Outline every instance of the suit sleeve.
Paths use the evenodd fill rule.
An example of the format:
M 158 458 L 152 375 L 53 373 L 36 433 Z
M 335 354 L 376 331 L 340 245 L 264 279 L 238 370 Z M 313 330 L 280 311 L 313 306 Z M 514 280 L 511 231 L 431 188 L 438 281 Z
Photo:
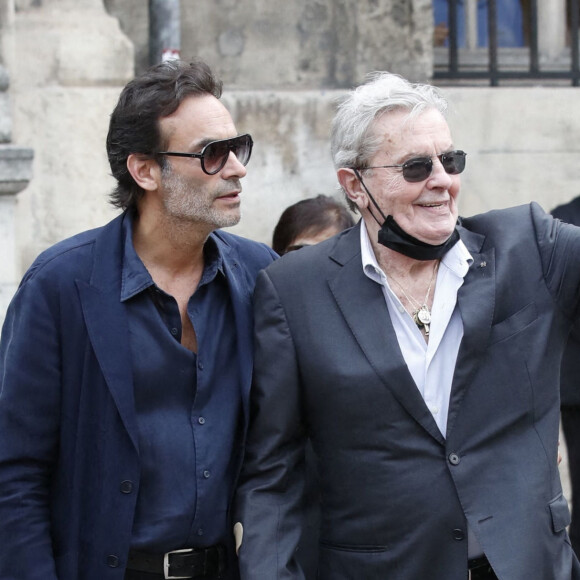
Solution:
M 243 529 L 243 539 L 239 553 L 241 579 L 246 580 L 297 580 L 305 578 L 295 557 L 304 519 L 302 505 L 304 482 L 304 462 L 305 434 L 301 414 L 300 380 L 293 340 L 280 299 L 267 272 L 262 272 L 258 277 L 254 299 L 255 309 L 255 367 L 251 398 L 250 420 L 244 465 L 237 495 L 235 521 L 241 522 Z
M 551 212 L 554 217 L 568 224 L 575 226 L 580 226 L 580 196 L 571 202 L 557 207 Z M 572 327 L 570 337 L 577 342 L 580 342 L 580 326 L 576 324 Z M 572 236 L 574 236 L 574 232 L 580 232 L 580 230 L 570 230 L 570 228 L 564 228 L 565 233 L 566 232 L 572 231 Z M 576 250 L 577 256 L 578 254 L 578 250 Z M 563 236 L 564 239 L 567 236 Z
M 31 279 L 21 286 L 9 307 L 3 329 L 0 345 L 0 580 L 56 580 L 56 575 L 50 531 L 49 495 L 52 468 L 56 457 L 60 393 L 60 370 L 57 326 L 49 307 L 46 289 Z
M 533 203 L 531 206 L 532 216 L 543 264 L 544 275 L 549 289 L 565 316 L 577 324 L 580 320 L 580 228 L 554 219 L 549 215 L 544 213 L 538 205 Z

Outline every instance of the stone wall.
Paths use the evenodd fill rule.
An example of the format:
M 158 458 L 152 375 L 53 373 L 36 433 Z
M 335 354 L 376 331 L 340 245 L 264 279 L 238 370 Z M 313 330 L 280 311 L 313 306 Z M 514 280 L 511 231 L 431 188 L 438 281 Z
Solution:
M 430 0 L 295 0 L 291 2 L 278 0 L 182 0 L 182 57 L 187 58 L 198 56 L 209 62 L 230 88 L 253 90 L 285 89 L 298 90 L 349 87 L 362 81 L 368 71 L 390 69 L 416 80 L 428 80 L 432 70 L 432 13 Z M 143 70 L 147 65 L 147 36 L 148 24 L 145 0 L 104 0 L 110 13 L 119 18 L 121 25 L 136 47 L 136 71 Z
M 449 120 L 456 146 L 468 152 L 467 167 L 462 180 L 462 198 L 460 209 L 466 215 L 536 201 L 547 211 L 580 194 L 580 89 L 569 87 L 535 87 L 474 88 L 450 88 L 445 90 L 453 106 Z
M 5 311 L 16 289 L 20 276 L 20 272 L 17 263 L 19 253 L 16 246 L 16 221 L 15 216 L 16 194 L 24 189 L 30 181 L 33 152 L 31 148 L 15 146 L 12 142 L 12 114 L 10 105 L 9 92 L 10 81 L 8 72 L 4 65 L 4 50 L 5 32 L 13 21 L 14 14 L 13 5 L 7 0 L 0 0 L 0 246 L 2 253 L 0 263 L 0 323 L 3 319 Z
M 106 202 L 106 193 L 112 186 L 104 146 L 109 115 L 122 87 L 134 74 L 134 54 L 132 44 L 120 29 L 118 21 L 105 11 L 102 0 L 18 0 L 15 5 L 14 20 L 5 35 L 5 60 L 11 76 L 11 92 L 14 142 L 34 148 L 34 178 L 28 188 L 19 195 L 16 209 L 17 241 L 20 275 L 40 251 L 63 237 L 105 222 L 114 214 Z

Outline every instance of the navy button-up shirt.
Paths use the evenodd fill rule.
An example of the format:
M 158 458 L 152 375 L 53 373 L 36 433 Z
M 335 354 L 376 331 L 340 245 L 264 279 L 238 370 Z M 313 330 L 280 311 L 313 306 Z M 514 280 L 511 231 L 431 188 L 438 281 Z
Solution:
M 181 548 L 216 544 L 232 533 L 227 511 L 233 488 L 241 422 L 241 388 L 239 381 L 235 326 L 228 285 L 217 245 L 211 236 L 204 247 L 205 267 L 200 283 L 188 302 L 188 314 L 197 335 L 198 353 L 193 353 L 181 345 L 181 319 L 176 300 L 157 287 L 132 246 L 132 222 L 127 218 L 124 227 L 125 240 L 121 298 L 128 310 L 141 467 L 141 476 L 133 532 L 132 548 L 152 552 L 164 552 Z

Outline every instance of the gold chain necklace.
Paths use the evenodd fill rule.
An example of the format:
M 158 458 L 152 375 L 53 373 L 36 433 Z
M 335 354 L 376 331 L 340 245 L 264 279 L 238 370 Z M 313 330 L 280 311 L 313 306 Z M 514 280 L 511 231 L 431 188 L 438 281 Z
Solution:
M 422 304 L 418 303 L 415 299 L 409 296 L 401 284 L 391 275 L 389 276 L 402 292 L 408 302 L 414 310 L 411 314 L 413 320 L 420 330 L 424 330 L 427 337 L 430 331 L 431 317 L 431 312 L 428 306 L 429 297 L 433 283 L 435 279 L 439 264 L 438 260 L 434 266 L 432 275 L 424 300 Z

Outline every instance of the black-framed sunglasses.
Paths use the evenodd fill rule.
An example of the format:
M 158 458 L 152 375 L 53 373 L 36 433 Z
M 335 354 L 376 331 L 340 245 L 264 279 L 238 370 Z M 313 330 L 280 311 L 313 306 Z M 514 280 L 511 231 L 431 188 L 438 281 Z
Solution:
M 200 159 L 203 172 L 209 175 L 213 175 L 219 172 L 225 165 L 228 159 L 230 151 L 234 153 L 238 160 L 242 165 L 246 166 L 250 159 L 253 145 L 253 141 L 249 133 L 235 137 L 221 140 L 213 141 L 204 146 L 200 153 L 191 153 L 167 151 L 162 151 L 156 154 L 161 155 L 174 156 L 181 157 L 196 158 Z
M 445 171 L 449 174 L 453 175 L 462 173 L 465 169 L 466 157 L 466 153 L 461 150 L 455 150 L 430 157 L 419 157 L 410 159 L 403 164 L 365 167 L 360 169 L 393 168 L 402 168 L 402 174 L 404 179 L 408 182 L 415 183 L 424 181 L 431 175 L 433 167 L 433 157 L 437 157 L 440 161 Z

